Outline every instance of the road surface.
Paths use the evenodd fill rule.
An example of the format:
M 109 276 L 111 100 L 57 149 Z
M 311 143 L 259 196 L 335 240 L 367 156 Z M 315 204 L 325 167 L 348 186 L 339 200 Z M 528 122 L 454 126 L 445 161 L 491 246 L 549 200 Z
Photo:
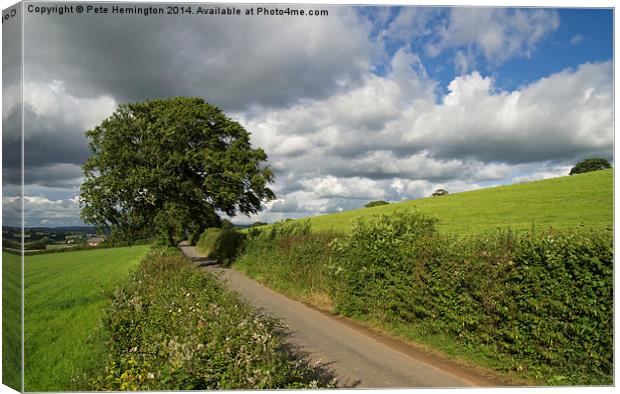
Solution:
M 309 355 L 313 361 L 322 361 L 336 377 L 338 387 L 377 388 L 446 387 L 493 386 L 501 385 L 473 371 L 466 370 L 452 363 L 414 349 L 401 342 L 373 332 L 353 322 L 321 312 L 277 293 L 237 271 L 216 266 L 203 267 L 229 283 L 230 287 L 252 305 L 283 321 L 291 330 L 285 339 Z M 193 247 L 184 245 L 180 247 L 187 256 L 196 258 L 200 256 Z

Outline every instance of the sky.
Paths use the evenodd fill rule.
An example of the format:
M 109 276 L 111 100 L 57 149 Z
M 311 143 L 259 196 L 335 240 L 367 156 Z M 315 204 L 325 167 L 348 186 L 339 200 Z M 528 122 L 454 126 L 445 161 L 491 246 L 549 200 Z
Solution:
M 328 17 L 164 15 L 40 15 L 26 12 L 24 22 L 24 60 L 25 204 L 26 226 L 55 226 L 80 225 L 78 196 L 82 175 L 81 166 L 89 155 L 88 142 L 83 133 L 114 113 L 120 103 L 176 96 L 202 97 L 250 131 L 253 145 L 264 149 L 277 179 L 272 187 L 278 199 L 267 203 L 259 215 L 233 217 L 233 223 L 271 222 L 356 209 L 373 200 L 394 202 L 427 197 L 440 187 L 451 193 L 567 175 L 572 166 L 586 157 L 600 156 L 613 161 L 613 11 L 608 9 L 374 6 L 297 5 L 295 9 L 327 9 Z M 17 224 L 19 184 L 19 140 L 15 137 L 19 118 L 18 79 L 3 78 L 3 224 Z M 7 76 L 19 64 L 5 56 L 2 63 Z M 4 35 L 12 28 L 4 23 Z

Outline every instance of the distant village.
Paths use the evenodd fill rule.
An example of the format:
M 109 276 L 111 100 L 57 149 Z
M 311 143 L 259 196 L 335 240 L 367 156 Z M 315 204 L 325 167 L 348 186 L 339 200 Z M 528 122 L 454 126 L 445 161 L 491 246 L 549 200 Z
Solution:
M 24 244 L 24 249 L 28 251 L 38 251 L 67 248 L 80 247 L 99 247 L 104 245 L 107 237 L 96 234 L 95 229 L 91 227 L 60 227 L 58 228 L 25 228 L 23 236 Z M 21 229 L 17 227 L 3 226 L 2 231 L 2 235 L 3 249 L 14 249 L 19 250 L 22 237 Z

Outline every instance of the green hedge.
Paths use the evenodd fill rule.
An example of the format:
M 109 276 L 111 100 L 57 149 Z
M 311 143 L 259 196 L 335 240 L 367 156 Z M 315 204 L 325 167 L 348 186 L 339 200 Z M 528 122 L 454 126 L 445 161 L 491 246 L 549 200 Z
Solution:
M 329 274 L 330 264 L 335 254 L 330 247 L 330 242 L 338 235 L 330 233 L 309 233 L 301 235 L 283 235 L 274 239 L 266 238 L 255 238 L 247 241 L 242 255 L 235 261 L 234 266 L 255 277 L 259 276 L 273 287 L 291 296 L 306 299 L 314 295 L 329 295 L 337 285 Z
M 223 265 L 229 265 L 238 255 L 243 245 L 245 235 L 232 228 L 209 228 L 204 231 L 197 242 L 196 247 L 198 251 L 204 254 L 209 258 L 213 258 Z
M 551 232 L 516 236 L 508 230 L 499 230 L 477 237 L 458 237 L 441 234 L 435 230 L 436 220 L 417 213 L 399 213 L 390 216 L 380 216 L 356 222 L 350 235 L 336 238 L 329 243 L 329 235 L 320 241 L 312 236 L 280 236 L 271 241 L 264 239 L 251 239 L 237 264 L 247 272 L 260 277 L 280 288 L 295 287 L 299 294 L 310 292 L 313 284 L 319 283 L 322 290 L 330 295 L 336 311 L 342 314 L 377 321 L 387 327 L 415 327 L 417 332 L 442 335 L 451 338 L 456 343 L 496 360 L 501 367 L 548 384 L 611 384 L 613 379 L 613 241 L 610 233 L 584 233 Z
M 274 334 L 280 325 L 276 320 L 260 315 L 244 304 L 212 275 L 199 270 L 173 248 L 160 248 L 152 250 L 126 282 L 116 290 L 106 313 L 104 324 L 109 342 L 109 358 L 103 374 L 89 381 L 88 390 L 180 390 L 249 389 L 318 387 L 329 385 L 328 377 L 318 368 L 284 351 L 278 337 Z

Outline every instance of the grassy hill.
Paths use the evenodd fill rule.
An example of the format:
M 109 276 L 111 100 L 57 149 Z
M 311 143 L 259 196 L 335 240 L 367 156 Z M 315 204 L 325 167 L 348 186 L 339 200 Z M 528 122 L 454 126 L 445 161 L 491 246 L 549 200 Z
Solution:
M 439 219 L 438 227 L 441 231 L 463 234 L 474 234 L 498 227 L 509 227 L 516 231 L 529 231 L 533 227 L 538 230 L 550 227 L 561 229 L 580 227 L 603 229 L 612 229 L 613 221 L 613 169 L 513 185 L 495 187 L 473 191 L 451 194 L 446 196 L 425 198 L 417 200 L 314 217 L 310 219 L 313 231 L 348 231 L 353 219 L 382 214 L 389 214 L 399 210 L 417 210 Z
M 84 368 L 97 367 L 105 353 L 105 348 L 103 342 L 92 337 L 100 323 L 106 301 L 105 292 L 111 292 L 120 281 L 127 275 L 129 268 L 137 264 L 149 247 L 139 246 L 25 256 L 25 391 L 67 391 L 71 386 L 71 379 L 80 373 Z M 7 262 L 7 255 L 3 253 L 3 260 Z

